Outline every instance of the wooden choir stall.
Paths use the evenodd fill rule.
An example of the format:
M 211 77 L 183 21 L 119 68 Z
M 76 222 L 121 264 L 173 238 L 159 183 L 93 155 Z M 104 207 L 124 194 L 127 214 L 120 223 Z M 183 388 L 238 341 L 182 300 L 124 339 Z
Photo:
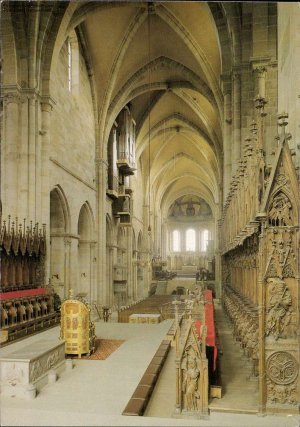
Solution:
M 31 221 L 30 226 L 26 226 L 26 220 L 24 219 L 23 224 L 18 224 L 18 219 L 11 221 L 10 215 L 7 221 L 1 219 L 0 242 L 1 264 L 1 284 L 0 293 L 1 315 L 1 342 L 5 343 L 42 329 L 54 325 L 59 322 L 60 314 L 56 311 L 54 295 L 51 289 L 45 285 L 45 270 L 44 263 L 46 251 L 46 238 L 45 225 L 40 229 L 37 222 L 34 227 Z

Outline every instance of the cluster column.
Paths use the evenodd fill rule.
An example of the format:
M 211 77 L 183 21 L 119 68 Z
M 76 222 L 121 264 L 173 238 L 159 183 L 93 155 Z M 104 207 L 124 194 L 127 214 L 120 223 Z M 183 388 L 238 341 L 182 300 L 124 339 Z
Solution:
M 2 214 L 4 218 L 11 214 L 13 217 L 18 215 L 18 153 L 19 123 L 21 98 L 17 90 L 6 93 L 4 96 L 4 136 L 1 151 L 1 166 L 2 174 L 1 185 L 2 207 Z
M 241 152 L 241 76 L 239 71 L 234 71 L 233 74 L 233 133 L 233 140 L 232 165 L 232 174 L 235 174 L 238 166 L 238 162 L 240 158 Z
M 106 160 L 102 159 L 98 159 L 96 162 L 97 190 L 97 216 L 98 244 L 97 277 L 97 289 L 95 297 L 97 301 L 103 304 L 108 304 L 107 298 L 108 296 L 108 292 L 106 284 L 106 219 L 105 215 L 106 193 L 106 184 L 107 164 Z

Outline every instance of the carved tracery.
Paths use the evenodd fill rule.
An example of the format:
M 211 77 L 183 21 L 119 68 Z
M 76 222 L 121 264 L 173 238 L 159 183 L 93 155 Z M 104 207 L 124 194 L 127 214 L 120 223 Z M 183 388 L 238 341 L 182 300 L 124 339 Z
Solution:
M 268 214 L 269 224 L 272 226 L 288 226 L 292 225 L 292 220 L 291 215 L 292 205 L 289 199 L 284 192 L 280 191 L 280 192 L 276 194 L 271 203 Z

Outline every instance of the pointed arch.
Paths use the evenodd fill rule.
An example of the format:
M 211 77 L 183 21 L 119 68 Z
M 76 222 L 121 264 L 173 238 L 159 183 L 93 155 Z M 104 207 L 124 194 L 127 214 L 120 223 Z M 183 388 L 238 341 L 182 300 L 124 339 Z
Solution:
M 56 185 L 50 192 L 50 230 L 57 229 L 62 233 L 70 233 L 70 210 L 68 202 L 64 192 L 60 185 Z
M 88 202 L 86 201 L 82 206 L 79 213 L 78 218 L 78 236 L 79 234 L 81 241 L 82 239 L 87 240 L 91 240 L 93 236 L 94 232 L 94 218 L 92 210 Z

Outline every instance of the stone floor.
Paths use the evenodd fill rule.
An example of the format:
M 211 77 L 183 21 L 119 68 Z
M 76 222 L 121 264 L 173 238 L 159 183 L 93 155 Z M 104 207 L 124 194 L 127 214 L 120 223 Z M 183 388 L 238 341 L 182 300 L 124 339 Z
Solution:
M 220 304 L 215 304 L 215 320 L 221 342 L 222 350 L 223 355 L 220 355 L 220 361 L 222 384 L 222 399 L 214 398 L 210 404 L 210 409 L 215 410 L 231 411 L 233 410 L 252 413 L 258 412 L 258 381 L 251 374 L 252 369 L 251 364 L 247 358 L 243 356 L 239 343 L 233 339 L 231 324 L 222 309 Z
M 174 406 L 175 374 L 173 367 L 174 354 L 172 349 L 168 358 L 162 375 L 155 390 L 154 399 L 159 399 L 168 410 L 167 414 L 159 416 L 154 407 L 150 405 L 145 417 L 126 417 L 121 414 L 161 341 L 165 336 L 171 325 L 171 321 L 165 321 L 157 325 L 150 325 L 107 323 L 96 322 L 96 335 L 105 339 L 122 339 L 126 341 L 105 360 L 76 360 L 74 370 L 62 372 L 56 383 L 47 385 L 43 388 L 37 398 L 29 401 L 16 398 L 0 396 L 0 426 L 176 426 L 269 427 L 293 427 L 300 426 L 297 417 L 291 417 L 269 416 L 261 418 L 256 415 L 212 412 L 208 420 L 182 419 L 172 418 L 172 410 Z M 49 335 L 56 336 L 60 335 L 57 327 L 9 346 L 21 347 L 37 340 L 46 339 Z M 239 393 L 247 400 L 242 388 Z

